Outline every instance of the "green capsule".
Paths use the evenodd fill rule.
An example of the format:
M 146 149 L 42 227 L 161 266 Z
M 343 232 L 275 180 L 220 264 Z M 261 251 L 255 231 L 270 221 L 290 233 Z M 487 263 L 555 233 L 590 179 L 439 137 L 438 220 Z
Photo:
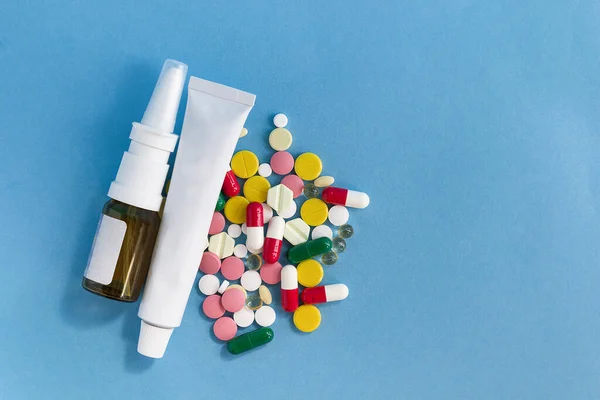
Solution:
M 254 331 L 243 334 L 228 341 L 227 346 L 228 351 L 232 354 L 237 355 L 273 341 L 274 334 L 271 328 L 267 327 L 263 327 Z
M 219 211 L 223 210 L 225 205 L 226 201 L 225 197 L 222 192 L 218 194 L 219 195 L 217 203 L 215 209 L 215 211 Z
M 287 254 L 287 257 L 290 262 L 295 264 L 313 257 L 327 252 L 331 250 L 332 246 L 332 241 L 327 237 L 322 237 L 315 240 L 308 241 L 302 244 L 290 248 Z

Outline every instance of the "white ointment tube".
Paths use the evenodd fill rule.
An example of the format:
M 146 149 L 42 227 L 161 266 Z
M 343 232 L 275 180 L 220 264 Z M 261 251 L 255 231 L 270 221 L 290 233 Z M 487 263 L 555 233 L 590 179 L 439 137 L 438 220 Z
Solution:
M 142 320 L 137 352 L 148 357 L 159 358 L 163 356 L 174 328 L 180 325 L 194 282 L 221 187 L 242 128 L 255 100 L 255 95 L 191 76 L 188 88 L 188 98 L 185 116 L 171 182 L 147 280 L 138 314 Z

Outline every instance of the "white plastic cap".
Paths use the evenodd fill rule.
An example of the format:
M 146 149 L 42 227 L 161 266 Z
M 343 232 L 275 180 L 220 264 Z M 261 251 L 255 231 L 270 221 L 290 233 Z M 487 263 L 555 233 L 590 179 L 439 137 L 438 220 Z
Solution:
M 186 64 L 168 58 L 164 63 L 162 70 L 152 95 L 142 119 L 141 123 L 160 133 L 172 133 L 175 125 L 177 113 L 188 68 Z
M 131 143 L 128 151 L 124 153 L 116 178 L 112 183 L 108 193 L 109 197 L 127 204 L 153 211 L 158 211 L 162 203 L 162 190 L 169 168 L 168 161 L 170 153 L 174 150 L 178 137 L 171 133 L 174 127 L 187 72 L 187 65 L 173 60 L 166 60 L 141 123 L 134 123 L 130 135 Z
M 147 357 L 154 358 L 162 358 L 165 352 L 174 328 L 163 328 L 151 325 L 142 320 L 141 323 L 141 327 L 137 350 L 141 354 Z

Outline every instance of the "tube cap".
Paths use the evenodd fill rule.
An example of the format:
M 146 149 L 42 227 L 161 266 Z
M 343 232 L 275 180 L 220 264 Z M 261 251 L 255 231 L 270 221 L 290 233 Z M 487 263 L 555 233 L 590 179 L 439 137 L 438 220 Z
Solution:
M 147 357 L 154 358 L 161 358 L 163 357 L 174 328 L 163 328 L 151 325 L 142 320 L 141 323 L 141 327 L 137 350 L 141 354 Z

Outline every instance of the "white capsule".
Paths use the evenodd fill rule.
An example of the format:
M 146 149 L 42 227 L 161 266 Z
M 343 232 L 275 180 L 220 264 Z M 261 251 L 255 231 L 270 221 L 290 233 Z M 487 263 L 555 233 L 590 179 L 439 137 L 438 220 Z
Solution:
M 273 216 L 273 210 L 268 204 L 264 203 L 262 203 L 263 207 L 263 220 L 264 224 L 268 224 L 269 222 Z
M 338 301 L 346 299 L 349 295 L 349 291 L 348 287 L 344 284 L 334 284 L 330 285 L 325 285 L 325 291 L 327 302 Z
M 218 293 L 223 294 L 230 284 L 228 280 L 224 280 L 221 284 L 218 290 Z
M 292 265 L 287 265 L 282 268 L 281 273 L 281 290 L 293 290 L 298 288 L 298 284 L 297 269 Z
M 283 239 L 285 228 L 285 221 L 282 217 L 278 216 L 274 216 L 269 223 L 266 236 L 270 238 L 281 240 Z
M 345 205 L 349 207 L 356 208 L 361 208 L 359 209 L 365 208 L 369 205 L 370 201 L 369 197 L 366 193 L 350 190 L 348 190 L 347 198 Z
M 246 227 L 247 232 L 246 234 L 247 236 L 246 245 L 248 249 L 258 249 L 262 247 L 264 242 L 264 227 Z

